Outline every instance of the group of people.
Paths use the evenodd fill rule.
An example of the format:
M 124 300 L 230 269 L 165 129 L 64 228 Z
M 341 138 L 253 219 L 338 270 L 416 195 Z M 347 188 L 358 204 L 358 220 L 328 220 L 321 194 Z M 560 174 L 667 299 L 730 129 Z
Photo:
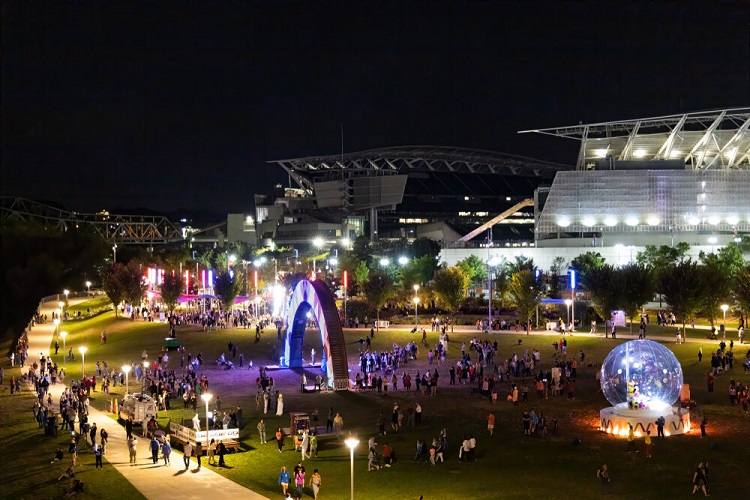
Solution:
M 304 494 L 304 488 L 306 484 L 306 469 L 300 461 L 293 469 L 291 475 L 285 466 L 282 466 L 277 481 L 282 488 L 282 494 L 284 498 L 293 498 L 301 499 Z M 307 484 L 312 489 L 314 499 L 318 500 L 318 496 L 322 485 L 322 478 L 318 469 L 314 469 L 313 474 L 311 475 Z M 295 486 L 297 497 L 292 497 L 288 490 L 291 480 Z

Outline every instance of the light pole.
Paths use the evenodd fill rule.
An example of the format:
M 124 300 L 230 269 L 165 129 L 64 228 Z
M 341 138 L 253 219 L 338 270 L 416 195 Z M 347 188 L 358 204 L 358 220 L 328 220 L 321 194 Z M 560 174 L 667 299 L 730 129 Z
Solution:
M 350 460 L 351 496 L 350 495 L 351 500 L 354 500 L 354 451 L 360 441 L 354 437 L 350 437 L 345 440 L 346 445 L 350 450 Z
M 65 301 L 67 304 L 69 293 L 71 292 L 67 289 L 66 288 L 63 292 L 66 298 Z
M 209 427 L 209 402 L 212 398 L 212 394 L 208 393 L 205 393 L 201 394 L 201 399 L 203 399 L 205 403 L 206 411 L 206 443 L 208 443 Z
M 488 280 L 488 330 L 491 334 L 493 330 L 492 327 L 492 267 L 496 266 L 501 262 L 497 257 L 489 260 L 489 246 L 491 245 L 491 241 L 488 245 L 488 260 L 487 264 Z
M 131 365 L 123 365 L 121 368 L 124 373 L 125 373 L 126 377 L 126 397 L 128 396 L 129 392 L 129 373 L 131 369 Z
M 572 304 L 572 300 L 570 299 L 565 299 L 564 303 L 565 302 L 567 314 L 567 323 L 570 324 L 570 308 Z
M 82 378 L 85 378 L 85 354 L 87 350 L 87 348 L 83 346 L 79 347 L 79 351 L 82 357 Z
M 347 322 L 347 299 L 348 277 L 348 273 L 345 269 L 343 272 L 343 280 L 344 310 L 344 326 L 346 326 Z
M 59 317 L 53 320 L 53 323 L 55 327 L 55 335 L 57 335 L 58 331 L 58 326 L 59 328 L 60 321 Z
M 87 288 L 87 295 L 90 295 L 90 291 L 91 281 L 86 281 L 85 284 Z
M 575 269 L 571 269 L 570 272 L 571 299 L 571 312 L 572 320 L 571 331 L 575 331 L 575 303 L 576 277 L 576 273 Z
M 144 368 L 142 378 L 142 387 L 141 394 L 145 394 L 146 390 L 146 384 L 147 372 L 149 365 L 148 361 L 143 360 L 142 364 L 143 368 Z
M 62 331 L 59 335 L 63 340 L 64 347 L 63 348 L 64 352 L 63 356 L 64 360 L 64 366 L 66 366 L 66 338 L 68 334 L 66 331 Z
M 730 307 L 726 304 L 721 304 L 720 308 L 723 312 L 723 338 L 727 337 L 726 336 L 726 313 L 729 308 Z
M 412 299 L 415 305 L 415 328 L 417 327 L 418 323 L 418 304 L 420 301 L 420 299 L 417 294 L 418 294 L 419 287 L 420 288 L 418 284 L 415 284 L 413 287 L 415 294 L 414 298 Z
M 318 251 L 323 247 L 324 241 L 322 238 L 318 237 L 314 238 L 312 242 Z M 317 255 L 315 255 L 313 259 L 313 274 L 317 274 L 316 265 L 316 259 Z
M 112 248 L 113 252 L 113 262 L 115 263 L 117 262 L 116 258 L 117 254 L 117 245 L 118 244 L 114 243 Z

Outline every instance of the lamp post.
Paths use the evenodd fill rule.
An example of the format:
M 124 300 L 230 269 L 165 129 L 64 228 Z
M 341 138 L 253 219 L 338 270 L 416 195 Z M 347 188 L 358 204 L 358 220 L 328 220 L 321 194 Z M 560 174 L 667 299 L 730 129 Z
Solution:
M 491 241 L 488 245 L 488 260 L 487 264 L 488 282 L 488 330 L 491 334 L 493 330 L 492 327 L 492 267 L 497 266 L 501 261 L 496 257 L 489 260 L 489 246 L 491 246 Z
M 572 300 L 570 299 L 565 299 L 565 302 L 564 300 L 566 307 L 568 324 L 570 324 L 570 308 L 572 304 Z
M 55 328 L 55 334 L 59 333 L 58 332 L 58 329 L 60 322 L 59 316 L 57 319 L 56 317 L 53 321 Z
M 571 269 L 570 272 L 571 299 L 571 312 L 572 320 L 571 331 L 575 331 L 575 297 L 576 283 L 577 285 L 576 278 L 576 273 L 575 269 Z
M 729 308 L 730 307 L 726 304 L 724 304 L 720 306 L 720 308 L 723 312 L 723 323 L 726 330 L 726 313 Z
M 415 305 L 415 327 L 417 327 L 418 323 L 418 303 L 420 302 L 420 298 L 418 296 L 419 285 L 415 284 L 413 287 L 415 294 L 413 299 L 412 299 Z
M 83 346 L 78 348 L 80 353 L 81 353 L 82 359 L 82 378 L 86 377 L 85 376 L 85 354 L 87 350 L 87 348 Z
M 142 382 L 142 389 L 141 393 L 144 394 L 146 391 L 146 384 L 147 372 L 149 365 L 148 361 L 143 360 L 142 365 L 144 369 L 143 371 Z
M 85 284 L 87 288 L 87 295 L 90 295 L 90 291 L 91 281 L 86 281 Z
M 65 296 L 66 300 L 66 302 L 68 301 L 68 297 L 70 292 L 68 289 L 65 289 L 63 292 Z
M 129 392 L 129 373 L 131 369 L 131 365 L 123 365 L 121 368 L 124 373 L 125 373 L 126 377 L 126 396 L 128 396 Z
M 344 308 L 344 326 L 346 326 L 347 322 L 347 299 L 348 277 L 348 271 L 344 270 L 343 273 L 343 286 L 344 304 L 343 302 Z
M 212 394 L 208 393 L 205 393 L 201 394 L 201 399 L 203 399 L 205 403 L 206 411 L 206 443 L 208 443 L 209 427 L 209 402 L 212 398 Z
M 64 360 L 64 366 L 66 366 L 66 338 L 68 334 L 66 331 L 62 331 L 59 335 L 63 340 L 64 347 L 63 348 L 64 352 L 63 356 Z
M 350 437 L 345 440 L 346 445 L 350 450 L 350 476 L 351 480 L 350 482 L 351 500 L 354 500 L 354 451 L 360 441 L 354 437 Z

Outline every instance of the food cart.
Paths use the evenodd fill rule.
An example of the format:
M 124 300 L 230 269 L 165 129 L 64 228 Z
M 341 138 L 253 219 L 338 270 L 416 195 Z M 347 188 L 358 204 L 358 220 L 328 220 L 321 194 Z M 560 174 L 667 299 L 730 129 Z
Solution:
M 293 437 L 294 441 L 295 450 L 298 450 L 302 443 L 303 434 L 310 431 L 310 418 L 307 413 L 297 412 L 290 412 L 290 435 Z

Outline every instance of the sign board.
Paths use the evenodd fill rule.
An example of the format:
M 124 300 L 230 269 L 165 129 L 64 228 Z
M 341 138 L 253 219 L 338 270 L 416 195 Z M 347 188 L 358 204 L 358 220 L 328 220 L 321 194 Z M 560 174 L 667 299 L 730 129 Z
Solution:
M 208 439 L 206 439 L 206 430 L 196 431 L 195 429 L 183 426 L 175 422 L 170 422 L 170 434 L 181 441 L 188 442 L 194 444 L 198 441 L 205 443 L 209 443 L 211 439 L 215 439 L 216 441 L 233 439 L 234 440 L 239 440 L 239 429 L 237 428 L 208 430 Z

